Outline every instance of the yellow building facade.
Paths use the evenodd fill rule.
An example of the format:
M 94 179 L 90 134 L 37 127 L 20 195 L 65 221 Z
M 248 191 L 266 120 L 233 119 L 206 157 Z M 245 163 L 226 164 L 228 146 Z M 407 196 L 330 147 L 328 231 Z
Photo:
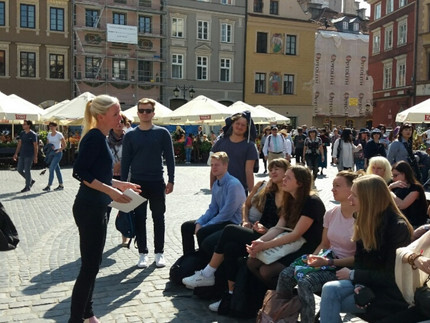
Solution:
M 300 7 L 297 2 L 280 1 L 276 12 L 267 0 L 267 5 L 263 2 L 262 8 L 255 7 L 255 3 L 249 2 L 247 21 L 246 50 L 244 98 L 245 102 L 252 105 L 261 105 L 290 118 L 292 127 L 304 124 L 312 125 L 313 109 L 312 102 L 313 80 L 313 60 L 315 49 L 315 33 L 318 25 L 312 23 L 309 18 Z

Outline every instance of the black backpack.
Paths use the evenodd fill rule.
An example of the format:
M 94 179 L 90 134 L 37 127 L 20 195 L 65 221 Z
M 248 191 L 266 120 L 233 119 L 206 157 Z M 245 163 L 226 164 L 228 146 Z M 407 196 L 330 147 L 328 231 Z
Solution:
M 4 207 L 0 201 L 0 251 L 6 251 L 15 249 L 20 240 L 19 240 L 17 231 L 10 217 L 7 213 Z
M 128 246 L 126 247 L 130 248 L 131 241 L 135 238 L 136 234 L 135 227 L 135 216 L 134 209 L 133 211 L 126 213 L 119 211 L 115 220 L 115 226 L 118 231 L 120 231 L 123 236 L 129 238 Z
M 193 275 L 197 270 L 204 268 L 207 263 L 207 257 L 203 256 L 199 251 L 194 251 L 181 256 L 172 266 L 169 273 L 169 278 L 171 282 L 182 285 L 182 279 L 189 276 Z

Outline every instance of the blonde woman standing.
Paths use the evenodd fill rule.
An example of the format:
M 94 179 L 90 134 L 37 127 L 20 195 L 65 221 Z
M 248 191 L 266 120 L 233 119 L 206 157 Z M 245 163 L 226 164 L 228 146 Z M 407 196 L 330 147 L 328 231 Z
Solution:
M 113 158 L 106 139 L 110 129 L 115 128 L 121 119 L 119 99 L 106 95 L 100 95 L 87 103 L 84 118 L 84 126 L 79 147 L 79 152 L 73 168 L 73 177 L 81 182 L 73 207 L 73 215 L 79 231 L 79 237 L 81 257 L 81 268 L 73 289 L 71 300 L 71 312 L 69 323 L 82 322 L 86 319 L 91 323 L 96 323 L 100 322 L 94 314 L 92 306 L 92 297 L 96 276 L 99 270 L 106 238 L 108 204 L 113 200 L 122 203 L 130 202 L 130 198 L 120 192 L 129 188 L 139 191 L 139 186 L 131 183 L 113 180 Z

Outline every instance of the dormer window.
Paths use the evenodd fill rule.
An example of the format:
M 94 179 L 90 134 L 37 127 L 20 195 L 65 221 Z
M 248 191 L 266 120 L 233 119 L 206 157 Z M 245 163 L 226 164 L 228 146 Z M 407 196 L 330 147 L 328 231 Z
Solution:
M 342 29 L 344 30 L 348 30 L 349 29 L 349 25 L 348 21 L 343 21 L 342 25 Z
M 353 30 L 354 32 L 358 32 L 359 30 L 359 23 L 354 23 L 353 26 Z

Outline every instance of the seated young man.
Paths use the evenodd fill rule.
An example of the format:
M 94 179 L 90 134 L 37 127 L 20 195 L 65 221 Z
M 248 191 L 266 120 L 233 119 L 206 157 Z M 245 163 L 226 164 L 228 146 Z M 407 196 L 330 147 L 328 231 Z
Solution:
M 243 187 L 239 180 L 228 173 L 228 168 L 229 158 L 225 152 L 216 152 L 211 157 L 211 174 L 217 178 L 212 188 L 212 193 L 211 202 L 208 209 L 199 219 L 186 222 L 182 224 L 181 229 L 183 249 L 184 254 L 195 251 L 194 234 L 196 235 L 199 248 L 207 253 L 211 256 L 217 243 L 219 237 L 219 233 L 227 224 L 239 224 L 241 220 L 242 207 L 246 198 Z

